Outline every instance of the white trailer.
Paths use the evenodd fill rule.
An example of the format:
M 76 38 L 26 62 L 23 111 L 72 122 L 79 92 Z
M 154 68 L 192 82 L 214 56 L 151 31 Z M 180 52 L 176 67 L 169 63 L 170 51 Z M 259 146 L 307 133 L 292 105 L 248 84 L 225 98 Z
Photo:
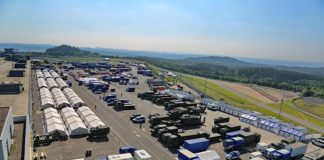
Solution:
M 134 154 L 134 160 L 152 160 L 152 156 L 149 154 L 144 150 L 136 150 Z
M 108 160 L 134 160 L 133 156 L 129 153 L 125 153 L 123 154 L 109 155 L 108 158 Z

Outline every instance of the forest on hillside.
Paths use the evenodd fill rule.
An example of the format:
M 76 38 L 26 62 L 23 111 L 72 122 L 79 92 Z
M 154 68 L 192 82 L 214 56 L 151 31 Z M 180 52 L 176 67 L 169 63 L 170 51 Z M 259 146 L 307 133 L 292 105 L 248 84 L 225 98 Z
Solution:
M 178 72 L 200 76 L 210 78 L 229 81 L 245 83 L 250 83 L 265 86 L 282 89 L 298 92 L 302 92 L 304 96 L 314 96 L 324 98 L 324 78 L 319 76 L 310 75 L 308 74 L 289 71 L 280 70 L 275 68 L 267 67 L 243 67 L 241 68 L 237 67 L 233 67 L 211 63 L 198 61 L 198 62 L 189 61 L 185 59 L 176 60 L 159 58 L 145 57 L 139 57 L 135 59 L 141 60 L 158 67 Z

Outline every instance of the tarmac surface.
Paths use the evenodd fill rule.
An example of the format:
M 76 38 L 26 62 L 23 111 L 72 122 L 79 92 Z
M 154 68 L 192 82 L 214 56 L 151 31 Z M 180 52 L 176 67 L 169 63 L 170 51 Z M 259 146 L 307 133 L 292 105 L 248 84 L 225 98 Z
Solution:
M 0 82 L 19 82 L 23 83 L 24 90 L 22 93 L 18 94 L 0 94 L 0 107 L 4 107 L 13 106 L 13 115 L 27 115 L 29 112 L 29 98 L 30 78 L 30 61 L 27 62 L 25 70 L 25 76 L 23 77 L 8 77 L 9 72 L 12 68 L 13 70 L 13 64 L 16 62 L 1 60 L 0 65 Z

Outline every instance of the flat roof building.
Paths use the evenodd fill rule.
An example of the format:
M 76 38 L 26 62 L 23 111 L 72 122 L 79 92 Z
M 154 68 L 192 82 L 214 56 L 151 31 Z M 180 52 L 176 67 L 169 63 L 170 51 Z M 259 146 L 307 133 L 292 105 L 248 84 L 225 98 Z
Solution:
M 9 155 L 11 145 L 13 144 L 13 135 L 14 125 L 12 112 L 12 108 L 10 107 L 0 107 L 0 159 L 3 160 L 7 160 Z

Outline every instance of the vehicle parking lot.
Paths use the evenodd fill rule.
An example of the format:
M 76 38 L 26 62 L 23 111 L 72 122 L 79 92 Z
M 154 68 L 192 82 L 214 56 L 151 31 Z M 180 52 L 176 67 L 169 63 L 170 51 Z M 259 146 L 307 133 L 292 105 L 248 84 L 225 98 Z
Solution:
M 100 118 L 104 123 L 110 127 L 110 132 L 107 139 L 103 139 L 95 141 L 89 141 L 86 137 L 82 138 L 70 138 L 66 141 L 61 141 L 53 142 L 51 145 L 37 148 L 36 152 L 46 152 L 48 159 L 70 159 L 83 157 L 86 150 L 91 149 L 93 154 L 90 159 L 94 159 L 111 154 L 117 154 L 120 147 L 127 145 L 135 146 L 138 149 L 145 149 L 156 160 L 176 159 L 177 156 L 175 150 L 170 150 L 164 146 L 155 138 L 151 136 L 150 125 L 148 122 L 148 115 L 152 113 L 157 113 L 161 114 L 166 113 L 163 106 L 156 105 L 149 101 L 137 98 L 137 93 L 141 93 L 150 90 L 146 83 L 146 82 L 150 77 L 143 76 L 136 73 L 136 68 L 132 67 L 131 73 L 137 76 L 139 84 L 135 86 L 135 92 L 126 92 L 127 85 L 122 85 L 117 82 L 113 82 L 110 84 L 110 88 L 115 88 L 118 98 L 127 99 L 136 105 L 136 110 L 128 110 L 118 111 L 109 106 L 102 99 L 104 95 L 102 94 L 95 94 L 84 86 L 79 86 L 77 81 L 75 81 L 72 76 L 68 76 L 68 80 L 72 83 L 72 88 L 80 97 Z M 257 132 L 262 135 L 261 142 L 269 143 L 278 142 L 283 138 L 267 131 L 254 127 L 239 121 L 238 118 L 218 111 L 212 111 L 207 109 L 205 114 L 206 120 L 205 124 L 195 130 L 201 129 L 211 133 L 211 129 L 213 125 L 213 119 L 220 116 L 230 117 L 230 123 L 242 125 L 242 128 L 246 127 L 250 127 L 252 132 Z M 33 118 L 40 122 L 35 123 L 34 128 L 37 134 L 42 134 L 42 124 L 41 117 L 42 113 L 37 106 L 37 96 L 33 96 L 34 108 L 34 112 Z M 135 113 L 139 113 L 146 117 L 146 123 L 142 124 L 143 125 L 132 123 L 129 117 Z M 225 153 L 221 142 L 210 144 L 209 149 L 215 150 L 221 157 L 223 159 L 225 159 Z M 248 159 L 248 153 L 241 155 L 241 159 Z M 37 90 L 33 90 L 33 95 L 37 95 L 38 94 Z M 37 84 L 33 82 L 32 84 L 37 89 Z M 109 95 L 110 91 L 104 94 Z M 315 147 L 308 150 L 316 149 Z

